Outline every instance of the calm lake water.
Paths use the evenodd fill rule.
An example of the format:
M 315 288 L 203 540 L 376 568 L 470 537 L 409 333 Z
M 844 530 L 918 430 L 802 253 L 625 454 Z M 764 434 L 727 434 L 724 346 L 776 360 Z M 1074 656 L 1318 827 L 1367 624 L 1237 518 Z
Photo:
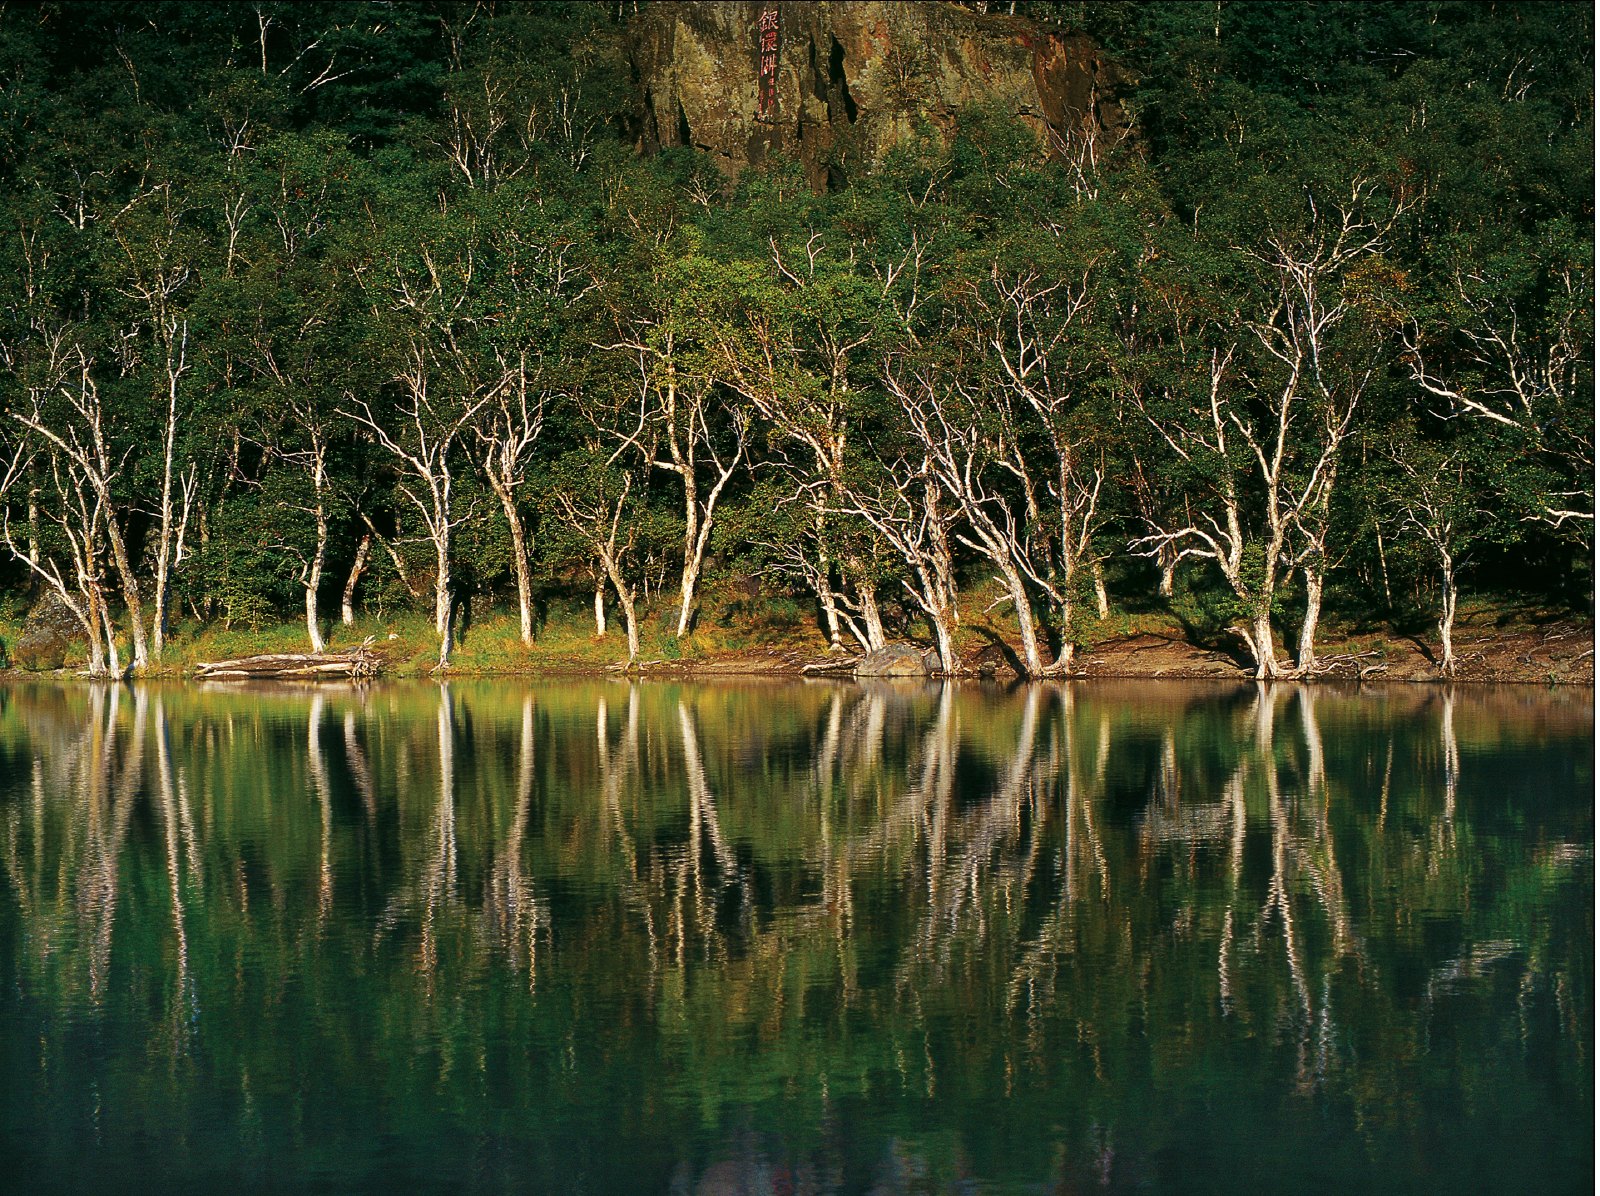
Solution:
M 1099 683 L 1017 689 L 576 682 L 381 686 L 369 689 L 0 687 L 0 1142 L 8 1181 L 27 1191 L 1066 1192 L 1590 1192 L 1594 1177 L 1594 694 L 1519 688 L 1333 690 L 1237 685 Z

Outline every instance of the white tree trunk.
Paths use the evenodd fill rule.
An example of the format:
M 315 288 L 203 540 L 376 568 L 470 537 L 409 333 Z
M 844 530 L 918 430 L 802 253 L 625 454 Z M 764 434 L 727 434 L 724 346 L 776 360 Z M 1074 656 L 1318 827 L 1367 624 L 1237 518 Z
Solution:
M 638 658 L 640 648 L 637 617 L 633 593 L 616 568 L 608 562 L 607 567 L 623 613 L 628 646 L 628 659 L 630 664 Z
M 160 522 L 155 569 L 151 640 L 152 658 L 159 659 L 163 651 L 166 637 L 174 529 L 175 525 L 173 495 L 173 463 L 177 417 L 177 375 L 169 370 L 168 411 L 164 450 Z
M 440 669 L 447 668 L 452 645 L 452 602 L 450 568 L 450 534 L 448 518 L 439 522 L 433 534 L 436 551 L 436 572 L 434 586 L 434 603 L 435 629 L 440 641 L 438 665 Z
M 344 586 L 341 605 L 341 619 L 343 626 L 350 627 L 355 622 L 354 603 L 356 590 L 365 569 L 372 541 L 372 532 L 364 534 L 358 544 L 354 560 Z
M 88 653 L 87 670 L 91 676 L 104 676 L 107 670 L 102 627 L 101 608 L 103 599 L 92 593 L 87 598 L 87 611 L 81 621 L 85 628 L 88 639 Z
M 121 677 L 123 670 L 120 658 L 120 653 L 116 640 L 116 633 L 107 604 L 100 603 L 100 615 L 104 630 L 106 646 L 107 668 L 110 675 L 114 677 Z
M 318 614 L 318 594 L 322 575 L 326 541 L 326 521 L 319 519 L 318 541 L 306 572 L 304 587 L 304 599 L 306 626 L 311 652 L 319 654 L 325 650 L 326 643 L 320 629 Z
M 1281 670 L 1277 659 L 1269 613 L 1265 608 L 1253 616 L 1245 637 L 1256 662 L 1255 678 L 1259 680 L 1275 679 L 1281 676 Z
M 106 519 L 107 537 L 112 549 L 113 561 L 118 573 L 130 622 L 134 656 L 132 667 L 138 671 L 148 667 L 150 659 L 143 617 L 143 607 L 136 580 L 128 555 L 125 541 L 111 511 L 109 492 L 101 496 L 107 511 Z M 119 671 L 113 662 L 114 671 Z
M 1043 660 L 1034 624 L 1032 609 L 1022 577 L 1016 568 L 1008 563 L 994 562 L 1000 566 L 1000 572 L 1013 606 L 1021 643 L 1021 662 L 1026 676 L 1031 680 L 1046 675 L 1047 670 Z
M 532 646 L 534 640 L 531 578 L 527 557 L 525 527 L 516 506 L 514 494 L 510 487 L 491 475 L 491 483 L 500 501 L 510 534 L 513 572 L 517 587 L 520 639 L 525 646 Z
M 874 584 L 857 562 L 855 587 L 861 622 L 865 634 L 868 651 L 877 651 L 887 646 L 888 640 L 883 624 Z
M 822 611 L 830 649 L 836 651 L 842 649 L 840 617 L 831 578 L 831 558 L 826 546 L 826 531 L 822 514 L 819 510 L 816 514 L 815 527 L 818 547 L 817 594 Z
M 604 578 L 596 580 L 593 605 L 597 638 L 603 638 L 607 633 L 607 623 L 604 596 Z
M 30 565 L 37 565 L 39 558 L 39 545 L 38 530 L 39 510 L 38 503 L 39 487 L 29 487 L 27 505 L 27 552 L 26 559 Z
M 1450 554 L 1442 552 L 1442 599 L 1441 616 L 1438 624 L 1441 638 L 1441 655 L 1439 665 L 1441 674 L 1447 677 L 1453 677 L 1456 667 L 1452 637 L 1454 620 L 1456 613 L 1458 593 L 1453 560 Z
M 928 612 L 935 633 L 937 649 L 942 671 L 948 675 L 954 675 L 960 672 L 961 662 L 954 645 L 955 618 L 953 610 L 948 607 L 939 610 Z
M 1315 647 L 1315 639 L 1320 617 L 1324 587 L 1324 578 L 1321 568 L 1308 565 L 1303 571 L 1306 589 L 1306 610 L 1301 626 L 1297 656 L 1297 669 L 1303 675 L 1308 675 L 1317 668 L 1317 662 Z
M 1170 543 L 1161 544 L 1159 555 L 1160 575 L 1158 586 L 1159 596 L 1165 599 L 1172 598 L 1174 591 L 1174 581 L 1179 555 Z
M 702 552 L 690 552 L 685 559 L 680 586 L 679 614 L 676 626 L 675 635 L 680 638 L 687 634 L 693 607 L 694 598 L 702 566 Z

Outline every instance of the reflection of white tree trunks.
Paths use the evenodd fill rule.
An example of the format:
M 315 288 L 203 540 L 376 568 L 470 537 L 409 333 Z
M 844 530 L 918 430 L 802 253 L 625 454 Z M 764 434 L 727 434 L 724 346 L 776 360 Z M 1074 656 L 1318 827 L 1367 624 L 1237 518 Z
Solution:
M 639 685 L 630 683 L 626 719 L 622 733 L 614 750 L 608 742 L 608 705 L 603 694 L 597 704 L 597 731 L 602 807 L 606 815 L 601 834 L 616 850 L 622 861 L 622 887 L 626 904 L 638 914 L 646 930 L 651 968 L 647 981 L 647 992 L 653 993 L 663 966 L 663 945 L 658 930 L 649 887 L 641 878 L 641 858 L 622 811 L 622 792 L 629 779 L 637 776 L 639 769 Z M 669 913 L 667 933 L 670 938 L 672 918 Z
M 1049 801 L 1059 794 L 1063 801 L 1061 824 L 1064 834 L 1058 858 L 1061 882 L 1053 909 L 1044 918 L 1036 937 L 1023 951 L 1008 988 L 1008 1007 L 1016 1008 L 1026 993 L 1030 1013 L 1040 1001 L 1047 1007 L 1061 956 L 1075 950 L 1079 903 L 1088 895 L 1083 891 L 1085 878 L 1098 878 L 1101 895 L 1109 900 L 1110 884 L 1108 863 L 1092 806 L 1103 797 L 1110 744 L 1110 721 L 1102 717 L 1098 730 L 1095 758 L 1091 763 L 1080 750 L 1075 701 L 1071 689 L 1063 685 L 1052 690 L 1060 713 L 1049 724 L 1044 749 L 1027 753 L 1028 789 L 1033 837 L 1015 874 L 1016 892 L 1025 892 L 1032 885 L 1042 847 L 1042 828 L 1052 821 Z M 1035 686 L 1041 704 L 1046 690 Z
M 173 921 L 176 972 L 172 1022 L 173 1048 L 176 1053 L 184 1049 L 187 1027 L 192 1025 L 196 999 L 189 961 L 182 892 L 183 880 L 179 846 L 179 817 L 170 748 L 168 722 L 162 700 L 158 697 L 155 704 L 155 731 L 158 788 L 160 797 L 167 874 Z M 142 687 L 135 701 L 142 707 L 148 699 Z M 143 723 L 144 713 L 141 708 L 136 715 L 136 723 Z
M 926 840 L 928 856 L 927 876 L 928 912 L 920 938 L 922 950 L 932 949 L 938 911 L 942 903 L 942 883 L 945 877 L 950 822 L 954 795 L 956 740 L 952 686 L 946 682 L 941 688 L 938 710 L 933 723 L 923 740 L 921 775 L 916 787 L 922 809 L 922 827 Z
M 1157 778 L 1157 792 L 1160 799 L 1169 809 L 1176 811 L 1180 803 L 1181 791 L 1181 779 L 1177 765 L 1175 730 L 1170 724 L 1163 730 L 1160 763 Z
M 983 917 L 982 896 L 1000 886 L 985 883 L 984 869 L 1011 856 L 1000 849 L 1019 834 L 1024 801 L 1029 792 L 1027 782 L 1033 768 L 1041 692 L 1039 686 L 1031 686 L 1025 695 L 1016 744 L 1007 770 L 988 799 L 960 820 L 958 841 L 961 848 L 942 885 L 946 904 L 938 911 L 933 934 L 953 936 L 960 926 L 965 908 L 971 906 L 977 942 L 987 938 L 991 923 Z M 1021 869 L 1023 886 L 1028 869 L 1028 857 L 1024 855 Z M 952 772 L 957 744 L 951 744 Z
M 1313 803 L 1318 805 L 1320 818 L 1325 822 L 1326 818 L 1328 797 L 1326 765 L 1319 725 L 1315 713 L 1316 695 L 1310 687 L 1298 686 L 1296 694 L 1300 715 L 1302 733 L 1307 752 L 1306 793 Z
M 722 833 L 714 797 L 707 782 L 693 720 L 685 704 L 680 701 L 678 711 L 691 804 L 691 849 L 699 897 L 701 846 L 699 836 L 702 832 L 710 844 L 719 869 L 721 886 L 739 885 L 748 907 L 751 899 L 747 884 Z
M 1269 760 L 1264 770 L 1272 837 L 1272 875 L 1269 883 L 1268 900 L 1262 912 L 1263 919 L 1274 910 L 1278 913 L 1283 929 L 1286 955 L 1295 992 L 1299 997 L 1303 1014 L 1302 1035 L 1309 1024 L 1312 1014 L 1312 1003 L 1297 939 L 1288 878 L 1291 833 L 1286 812 L 1283 807 L 1274 763 Z
M 1285 688 L 1258 681 L 1253 705 L 1254 749 L 1250 762 L 1261 778 L 1266 791 L 1271 837 L 1272 872 L 1266 900 L 1257 918 L 1258 929 L 1275 912 L 1283 927 L 1286 956 L 1302 1015 L 1299 1026 L 1302 1058 L 1307 1046 L 1313 1014 L 1312 1001 L 1296 930 L 1290 887 L 1291 852 L 1297 861 L 1301 854 L 1294 850 L 1293 832 L 1281 796 L 1276 758 L 1273 747 L 1277 705 L 1287 694 Z M 1240 808 L 1236 815 L 1236 852 L 1243 853 L 1243 788 L 1241 784 Z M 1241 761 L 1240 772 L 1245 770 L 1245 761 Z
M 1099 734 L 1092 781 L 1086 789 L 1079 787 L 1080 799 L 1077 804 L 1100 884 L 1102 902 L 1111 901 L 1111 879 L 1108 861 L 1095 819 L 1094 803 L 1104 792 L 1105 771 L 1109 753 L 1110 735 L 1109 713 L 1103 711 L 1098 730 Z
M 1240 759 L 1223 791 L 1223 806 L 1231 815 L 1231 833 L 1229 839 L 1228 872 L 1228 896 L 1218 958 L 1219 986 L 1219 1000 L 1224 1015 L 1231 1015 L 1233 1008 L 1231 957 L 1235 928 L 1235 911 L 1239 897 L 1246 829 L 1246 812 L 1244 787 L 1246 762 Z
M 106 795 L 106 783 L 115 777 L 110 789 L 109 827 L 103 827 L 94 855 L 94 866 L 98 874 L 92 914 L 97 920 L 94 938 L 97 959 L 94 971 L 98 980 L 97 1001 L 104 996 L 104 986 L 109 977 L 112 933 L 119 893 L 120 857 L 137 798 L 143 786 L 148 693 L 141 690 L 136 698 L 133 725 L 124 756 L 119 760 L 116 750 L 116 729 L 119 722 L 120 691 L 114 689 L 106 713 L 105 727 L 95 753 L 96 775 L 91 784 L 102 803 Z
M 504 846 L 496 854 L 485 896 L 486 914 L 509 964 L 516 970 L 526 970 L 530 993 L 537 988 L 538 933 L 547 918 L 522 867 L 522 847 L 528 825 L 534 781 L 534 704 L 532 694 L 526 694 L 523 699 L 515 806 Z
M 1303 731 L 1308 755 L 1306 788 L 1315 816 L 1315 836 L 1313 849 L 1305 854 L 1305 863 L 1312 875 L 1314 891 L 1322 904 L 1334 931 L 1333 949 L 1337 957 L 1358 949 L 1342 884 L 1342 873 L 1338 865 L 1335 840 L 1329 821 L 1330 795 L 1320 728 L 1316 714 L 1317 694 L 1309 687 L 1302 687 L 1298 694 Z M 1324 1001 L 1324 1021 L 1331 1016 Z
M 820 851 L 819 864 L 822 880 L 821 908 L 830 918 L 841 953 L 854 921 L 853 888 L 849 852 L 836 853 L 833 819 L 835 803 L 841 797 L 840 755 L 844 731 L 844 704 L 842 688 L 836 688 L 831 696 L 822 739 L 812 771 L 812 786 L 818 802 Z M 843 974 L 845 1000 L 854 996 L 854 969 Z
M 318 931 L 322 930 L 332 906 L 333 878 L 331 859 L 331 839 L 332 829 L 330 784 L 321 744 L 321 727 L 324 715 L 324 696 L 319 690 L 313 696 L 308 717 L 307 738 L 307 759 L 313 790 L 319 803 L 321 839 L 318 892 Z
M 354 711 L 347 711 L 343 723 L 344 742 L 347 765 L 356 784 L 370 823 L 376 818 L 376 797 L 369 766 L 366 756 L 357 739 Z
M 1455 829 L 1454 822 L 1460 770 L 1459 744 L 1454 725 L 1454 694 L 1448 687 L 1442 697 L 1441 736 L 1444 761 L 1444 817 L 1453 843 Z
M 454 796 L 454 744 L 455 726 L 453 702 L 449 684 L 439 685 L 440 695 L 438 712 L 439 796 L 434 835 L 434 846 L 423 880 L 423 913 L 418 958 L 419 971 L 425 976 L 425 992 L 432 998 L 438 967 L 437 919 L 441 908 L 454 899 L 456 886 L 456 838 Z

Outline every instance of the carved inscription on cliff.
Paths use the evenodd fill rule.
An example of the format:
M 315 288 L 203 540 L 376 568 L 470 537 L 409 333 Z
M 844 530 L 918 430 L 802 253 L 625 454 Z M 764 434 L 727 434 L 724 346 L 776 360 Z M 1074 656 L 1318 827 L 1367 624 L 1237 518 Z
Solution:
M 773 119 L 776 114 L 776 81 L 779 53 L 779 11 L 776 5 L 770 4 L 763 7 L 758 24 L 759 49 L 758 86 L 758 119 Z

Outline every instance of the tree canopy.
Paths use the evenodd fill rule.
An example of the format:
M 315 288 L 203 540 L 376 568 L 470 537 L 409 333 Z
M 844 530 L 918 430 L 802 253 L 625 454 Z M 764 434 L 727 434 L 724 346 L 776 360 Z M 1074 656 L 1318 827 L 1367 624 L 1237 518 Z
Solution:
M 924 639 L 956 670 L 964 605 L 984 585 L 1013 619 L 1024 672 L 1060 673 L 1108 609 L 1172 609 L 1202 634 L 1238 637 L 1260 676 L 1314 670 L 1321 613 L 1404 624 L 1439 619 L 1445 666 L 1458 589 L 1581 609 L 1593 587 L 1593 12 L 1587 5 L 1548 3 L 1017 3 L 1017 14 L 1091 35 L 1124 69 L 1135 133 L 1105 154 L 1044 146 L 1008 113 L 973 107 L 948 140 L 922 134 L 817 193 L 782 159 L 728 180 L 692 149 L 640 157 L 629 143 L 628 5 L 608 4 L 170 2 L 0 4 L 0 264 L 14 281 L 0 305 L 0 491 L 5 548 L 0 587 L 19 608 L 49 592 L 73 612 L 97 671 L 156 663 L 178 623 L 304 618 L 315 651 L 336 599 L 429 608 L 445 664 L 464 597 L 514 601 L 528 642 L 550 602 L 619 607 L 636 655 L 638 621 L 657 605 L 678 637 L 695 625 L 708 584 L 759 573 L 769 597 L 811 601 L 825 637 L 871 649 L 898 635 Z

